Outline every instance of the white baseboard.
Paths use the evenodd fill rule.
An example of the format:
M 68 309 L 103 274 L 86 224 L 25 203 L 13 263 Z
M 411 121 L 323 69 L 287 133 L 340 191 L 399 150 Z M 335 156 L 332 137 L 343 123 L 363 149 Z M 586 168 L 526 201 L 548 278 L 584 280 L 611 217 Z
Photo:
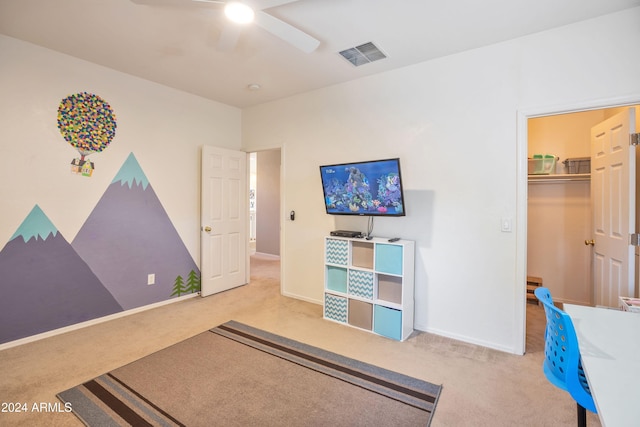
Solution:
M 64 333 L 72 331 L 119 318 L 137 313 L 155 308 L 176 302 L 195 297 L 200 295 L 200 292 L 191 294 L 139 307 L 98 318 L 60 328 L 27 337 L 1 344 L 0 345 L 0 351 L 6 349 L 36 341 Z
M 323 301 L 321 300 L 312 299 L 307 297 L 301 296 L 293 293 L 287 292 L 280 292 L 283 296 L 315 304 L 319 305 L 323 305 Z
M 521 355 L 524 354 L 516 348 L 512 348 L 507 346 L 497 345 L 494 343 L 476 339 L 468 336 L 456 334 L 452 334 L 442 330 L 433 328 L 427 328 L 427 326 L 415 324 L 414 326 L 414 330 L 421 331 L 463 342 L 500 351 L 517 355 Z
M 259 252 L 255 252 L 253 255 L 258 257 L 270 259 L 275 260 L 279 260 L 281 256 L 272 254 Z

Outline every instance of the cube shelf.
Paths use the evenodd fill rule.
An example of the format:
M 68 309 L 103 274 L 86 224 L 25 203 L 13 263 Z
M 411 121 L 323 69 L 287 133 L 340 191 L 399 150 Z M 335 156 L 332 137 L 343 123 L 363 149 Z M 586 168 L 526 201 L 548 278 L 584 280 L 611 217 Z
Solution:
M 414 284 L 414 257 L 415 245 L 413 241 L 403 240 L 388 243 L 388 239 L 376 238 L 369 240 L 328 236 L 325 240 L 325 257 L 324 318 L 400 341 L 405 340 L 413 332 Z

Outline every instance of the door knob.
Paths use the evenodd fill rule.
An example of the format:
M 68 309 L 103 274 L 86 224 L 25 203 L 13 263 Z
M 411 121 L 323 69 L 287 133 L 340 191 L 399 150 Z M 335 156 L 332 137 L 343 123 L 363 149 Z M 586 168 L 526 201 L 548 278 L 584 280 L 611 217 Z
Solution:
M 211 232 L 212 230 L 210 226 L 205 226 L 204 229 L 205 232 Z
M 589 245 L 594 246 L 595 244 L 595 240 L 593 239 L 589 240 L 585 240 L 585 245 Z

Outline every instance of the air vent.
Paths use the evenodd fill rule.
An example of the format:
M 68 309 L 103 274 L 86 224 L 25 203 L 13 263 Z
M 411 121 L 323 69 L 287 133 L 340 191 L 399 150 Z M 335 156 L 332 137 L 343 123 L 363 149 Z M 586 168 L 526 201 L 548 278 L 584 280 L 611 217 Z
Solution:
M 359 66 L 382 59 L 386 58 L 386 56 L 372 41 L 352 48 L 346 49 L 340 52 L 341 55 L 355 66 Z

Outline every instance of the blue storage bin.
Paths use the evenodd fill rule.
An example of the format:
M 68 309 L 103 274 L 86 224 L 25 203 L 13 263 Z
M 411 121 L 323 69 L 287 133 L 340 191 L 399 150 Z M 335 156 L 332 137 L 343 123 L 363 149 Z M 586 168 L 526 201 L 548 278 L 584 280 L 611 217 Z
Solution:
M 377 244 L 375 250 L 375 270 L 379 272 L 402 275 L 403 257 L 403 247 L 399 245 L 381 244 Z
M 373 330 L 374 332 L 392 339 L 401 340 L 402 338 L 402 311 L 378 305 L 374 305 L 374 325 Z
M 338 267 L 331 266 L 327 266 L 326 274 L 327 274 L 326 281 L 327 279 L 326 287 L 331 290 L 344 293 L 347 293 L 347 269 Z

